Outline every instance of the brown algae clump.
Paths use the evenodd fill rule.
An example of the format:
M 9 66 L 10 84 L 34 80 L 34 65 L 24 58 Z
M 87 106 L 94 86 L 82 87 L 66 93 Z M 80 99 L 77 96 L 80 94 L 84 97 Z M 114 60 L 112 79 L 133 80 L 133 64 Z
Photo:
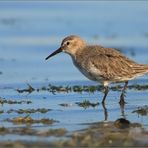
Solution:
M 48 137 L 52 136 L 56 137 L 60 137 L 64 136 L 67 132 L 67 130 L 63 128 L 51 129 L 51 128 L 44 130 L 39 130 L 33 129 L 29 127 L 20 127 L 10 128 L 0 127 L 0 135 L 10 134 L 21 135 L 30 135 L 35 136 Z
M 0 135 L 2 135 L 8 132 L 8 129 L 2 126 L 1 128 L 0 126 Z
M 117 119 L 114 123 L 115 127 L 122 129 L 129 128 L 130 126 L 130 121 L 126 120 L 128 119 L 121 118 L 119 119 Z
M 142 130 L 141 126 L 139 126 L 133 127 L 133 123 L 127 122 L 129 121 L 125 119 L 125 121 L 121 119 L 117 120 L 114 122 L 100 122 L 92 124 L 87 128 L 79 132 L 74 132 L 70 137 L 70 139 L 63 141 L 55 142 L 54 144 L 60 147 L 91 147 L 89 148 L 96 147 L 125 147 L 129 146 L 130 147 L 138 146 L 142 146 L 145 144 L 140 142 L 142 142 L 141 140 L 143 139 L 140 139 L 141 133 L 138 133 L 139 135 L 136 135 L 136 129 L 141 129 L 142 134 L 144 134 L 141 136 L 148 136 L 148 133 L 143 131 Z M 121 122 L 119 123 L 123 122 L 127 125 L 130 125 L 130 128 L 118 128 L 115 126 L 115 122 Z M 137 136 L 138 136 L 139 140 L 138 138 L 139 141 L 137 141 Z M 146 139 L 148 137 L 144 138 Z
M 46 112 L 51 111 L 51 109 L 39 108 L 37 109 L 21 109 L 17 110 L 13 109 L 8 110 L 7 113 L 10 113 L 15 112 L 19 114 L 25 114 L 23 113 L 29 114 L 38 112 L 41 113 L 48 113 Z
M 48 124 L 52 124 L 56 122 L 59 122 L 52 119 L 45 118 L 39 119 L 34 119 L 28 116 L 26 117 L 18 117 L 11 119 L 6 119 L 5 121 L 14 123 L 15 124 L 32 124 L 37 123 Z
M 60 137 L 65 135 L 67 133 L 66 129 L 62 128 L 58 128 L 60 129 L 50 129 L 46 131 L 38 132 L 38 135 L 41 136 L 46 136 L 44 137 L 51 136 Z

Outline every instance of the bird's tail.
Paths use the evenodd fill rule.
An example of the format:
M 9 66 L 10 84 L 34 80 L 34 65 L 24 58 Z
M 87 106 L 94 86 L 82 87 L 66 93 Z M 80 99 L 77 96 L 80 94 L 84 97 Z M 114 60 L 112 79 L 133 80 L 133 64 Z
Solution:
M 135 72 L 137 75 L 141 75 L 148 74 L 148 65 L 140 64 L 138 64 L 133 67 L 133 68 Z

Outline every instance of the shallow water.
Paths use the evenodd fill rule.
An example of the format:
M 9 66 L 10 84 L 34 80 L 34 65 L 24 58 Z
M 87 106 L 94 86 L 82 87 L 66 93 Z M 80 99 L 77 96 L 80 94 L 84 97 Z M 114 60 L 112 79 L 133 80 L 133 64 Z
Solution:
M 56 95 L 46 91 L 19 94 L 15 89 L 22 89 L 27 88 L 27 83 L 36 88 L 40 88 L 49 84 L 58 86 L 91 85 L 97 85 L 97 83 L 88 81 L 73 65 L 69 56 L 64 54 L 60 54 L 48 61 L 45 61 L 45 57 L 60 46 L 61 39 L 70 34 L 77 34 L 81 36 L 90 43 L 119 48 L 127 56 L 140 63 L 148 63 L 148 28 L 147 30 L 148 22 L 147 18 L 148 12 L 148 2 L 0 2 L 0 73 L 0 97 L 3 98 L 15 100 L 29 100 L 33 102 L 30 104 L 2 104 L 0 110 L 4 110 L 4 113 L 0 114 L 0 125 L 9 128 L 26 126 L 24 123 L 19 125 L 3 121 L 7 118 L 12 118 L 20 116 L 26 116 L 27 114 L 17 115 L 19 114 L 13 112 L 9 114 L 6 112 L 12 109 L 45 108 L 53 110 L 43 114 L 37 112 L 28 115 L 35 119 L 48 118 L 60 121 L 52 125 L 34 124 L 30 127 L 39 130 L 51 128 L 65 128 L 69 134 L 79 130 L 83 129 L 96 122 L 101 122 L 105 120 L 110 121 L 114 121 L 119 118 L 124 117 L 133 123 L 140 123 L 146 131 L 148 128 L 148 121 L 147 116 L 142 116 L 131 112 L 141 106 L 148 105 L 147 101 L 148 91 L 144 90 L 139 91 L 135 90 L 128 90 L 126 96 L 127 105 L 125 105 L 124 112 L 118 103 L 120 92 L 118 91 L 110 91 L 106 101 L 106 111 L 101 104 L 94 108 L 90 107 L 85 109 L 77 105 L 76 102 L 82 102 L 87 99 L 91 102 L 101 102 L 102 94 L 101 92 L 89 93 L 90 92 L 78 93 L 73 92 L 67 93 L 56 93 Z M 30 140 L 30 136 L 21 136 L 10 134 L 6 134 L 5 136 L 1 135 L 0 137 L 1 141 L 6 140 Z M 148 84 L 148 76 L 144 76 L 130 82 L 131 85 L 138 84 Z M 68 107 L 59 106 L 63 103 L 71 105 Z M 47 137 L 48 140 L 54 141 L 54 137 Z M 39 139 L 32 136 L 31 141 Z M 43 142 L 47 138 L 42 138 Z

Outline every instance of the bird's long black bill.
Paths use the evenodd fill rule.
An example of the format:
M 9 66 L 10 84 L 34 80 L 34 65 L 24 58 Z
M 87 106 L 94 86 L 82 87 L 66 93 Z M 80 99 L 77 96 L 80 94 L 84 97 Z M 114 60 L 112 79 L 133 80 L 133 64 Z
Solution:
M 47 57 L 46 58 L 45 60 L 47 60 L 51 57 L 63 51 L 62 50 L 60 47 L 59 49 L 58 49 L 51 54 Z

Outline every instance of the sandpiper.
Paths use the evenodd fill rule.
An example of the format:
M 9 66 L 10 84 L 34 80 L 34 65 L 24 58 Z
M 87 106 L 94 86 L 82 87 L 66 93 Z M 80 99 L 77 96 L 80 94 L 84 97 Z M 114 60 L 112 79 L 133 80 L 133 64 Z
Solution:
M 105 102 L 106 97 L 109 91 L 109 89 L 108 85 L 113 82 L 124 82 L 125 84 L 122 90 L 120 97 L 120 102 L 118 103 L 122 104 L 126 102 L 124 100 L 124 96 L 128 83 L 128 81 L 133 79 L 139 76 L 141 76 L 148 73 L 148 65 L 140 64 L 137 63 L 123 55 L 118 51 L 112 48 L 106 48 L 102 46 L 98 45 L 89 45 L 82 39 L 78 36 L 74 35 L 67 36 L 69 37 L 64 38 L 61 44 L 60 48 L 55 51 L 46 58 L 46 60 L 55 55 L 61 52 L 64 52 L 70 55 L 72 59 L 74 64 L 80 71 L 83 74 L 89 79 L 95 81 L 97 81 L 103 84 L 105 90 L 104 92 L 104 96 L 102 100 L 103 105 Z

